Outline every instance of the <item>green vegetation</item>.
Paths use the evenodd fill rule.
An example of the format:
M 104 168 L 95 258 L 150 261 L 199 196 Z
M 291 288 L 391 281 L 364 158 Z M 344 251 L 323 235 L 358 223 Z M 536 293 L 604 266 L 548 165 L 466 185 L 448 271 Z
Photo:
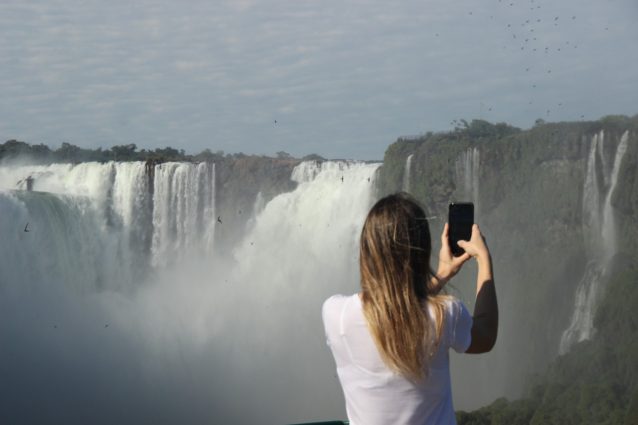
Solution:
M 473 146 L 484 145 L 490 145 L 496 141 L 506 139 L 520 133 L 521 130 L 503 123 L 493 124 L 483 120 L 473 120 L 469 123 L 464 120 L 457 120 L 453 131 L 440 133 L 428 133 L 422 136 L 410 139 L 400 138 L 387 149 L 384 158 L 384 164 L 380 171 L 379 191 L 382 195 L 401 190 L 407 157 L 413 154 L 413 166 L 410 177 L 411 185 L 411 193 L 423 201 L 427 207 L 435 208 L 435 206 L 446 204 L 453 196 L 456 189 L 455 184 L 455 162 L 460 153 Z M 443 212 L 433 209 L 428 213 L 436 215 Z
M 453 200 L 467 200 L 467 189 L 456 185 L 464 181 L 456 173 L 465 166 L 462 157 L 475 147 L 479 154 L 477 216 L 490 244 L 499 280 L 499 296 L 508 302 L 500 305 L 503 315 L 499 337 L 507 354 L 487 357 L 485 367 L 510 372 L 500 394 L 521 394 L 521 388 L 528 388 L 521 400 L 500 399 L 477 411 L 457 413 L 459 424 L 638 424 L 638 341 L 637 334 L 638 274 L 635 270 L 614 277 L 599 307 L 595 324 L 598 331 L 594 339 L 578 344 L 566 355 L 555 359 L 561 335 L 572 313 L 564 301 L 572 299 L 587 260 L 583 220 L 583 190 L 588 157 L 594 135 L 604 134 L 603 154 L 607 165 L 613 164 L 616 146 L 627 131 L 629 141 L 612 200 L 618 232 L 618 252 L 627 265 L 638 253 L 638 116 L 609 116 L 596 121 L 549 123 L 539 120 L 529 130 L 520 130 L 503 124 L 458 120 L 453 131 L 397 141 L 388 147 L 379 176 L 379 189 L 382 195 L 402 190 L 407 157 L 413 155 L 410 177 L 410 192 L 422 202 L 434 220 L 432 230 L 436 234 L 446 218 L 448 203 Z M 608 190 L 600 169 L 598 174 L 601 191 Z
M 57 149 L 52 150 L 45 144 L 32 144 L 15 140 L 10 140 L 0 145 L 0 160 L 11 160 L 19 157 L 38 164 L 61 163 L 99 162 L 118 161 L 122 162 L 135 161 L 152 161 L 156 163 L 171 161 L 200 162 L 217 162 L 226 159 L 238 159 L 250 157 L 259 158 L 259 156 L 247 155 L 242 153 L 230 154 L 224 154 L 224 150 L 213 153 L 209 148 L 195 155 L 188 154 L 182 149 L 178 150 L 172 147 L 158 148 L 154 150 L 148 150 L 144 149 L 138 150 L 136 144 L 117 145 L 105 150 L 101 148 L 93 149 L 85 149 L 65 142 Z M 276 159 L 295 160 L 290 154 L 282 151 L 276 153 Z M 312 154 L 304 156 L 303 160 L 326 161 L 321 155 Z
M 224 157 L 223 152 L 213 153 L 207 149 L 196 155 L 187 155 L 183 149 L 179 150 L 169 147 L 152 150 L 143 149 L 138 151 L 136 144 L 116 145 L 106 150 L 99 148 L 94 150 L 81 148 L 75 145 L 65 142 L 57 149 L 53 150 L 43 144 L 29 144 L 25 142 L 14 140 L 10 140 L 0 145 L 0 159 L 14 159 L 20 157 L 35 163 L 74 163 L 94 161 L 98 162 L 117 161 L 143 161 L 152 160 L 156 162 L 175 161 L 214 161 Z
M 638 305 L 638 269 L 632 268 L 618 274 L 613 278 L 595 317 L 596 334 L 593 339 L 575 345 L 570 352 L 554 361 L 544 376 L 538 379 L 538 383 L 532 385 L 527 397 L 514 401 L 500 399 L 488 406 L 473 412 L 457 412 L 458 425 L 501 425 L 590 424 L 629 425 L 638 423 Z

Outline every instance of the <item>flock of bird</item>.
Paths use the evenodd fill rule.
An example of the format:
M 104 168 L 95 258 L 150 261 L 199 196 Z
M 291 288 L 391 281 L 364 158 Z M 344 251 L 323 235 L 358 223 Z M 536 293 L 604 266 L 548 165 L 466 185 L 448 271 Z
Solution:
M 493 28 L 500 20 L 502 27 L 502 49 L 510 51 L 514 54 L 525 54 L 524 62 L 532 63 L 528 65 L 523 65 L 520 70 L 521 75 L 526 75 L 525 80 L 531 90 L 535 93 L 539 91 L 547 77 L 553 75 L 552 62 L 557 55 L 575 54 L 579 48 L 579 43 L 574 40 L 565 40 L 566 36 L 570 30 L 570 25 L 576 22 L 579 17 L 575 14 L 560 15 L 553 12 L 546 12 L 538 0 L 527 0 L 526 2 L 502 0 L 497 0 L 497 6 L 501 9 L 495 9 L 495 14 L 489 15 L 489 23 Z M 560 100 L 544 106 L 545 117 L 550 117 L 552 111 L 563 107 L 564 101 Z M 507 12 L 508 7 L 516 14 L 525 18 L 515 20 L 494 16 L 499 12 Z M 563 41 L 557 42 L 546 41 L 556 35 L 556 28 L 567 27 L 559 33 Z M 492 112 L 496 105 L 480 102 L 481 116 L 485 108 L 488 112 Z M 524 100 L 530 109 L 536 102 L 532 97 Z M 475 19 L 478 15 L 468 11 L 468 15 Z M 434 37 L 440 37 L 442 33 L 436 32 Z M 455 120 L 449 123 L 453 126 L 458 123 Z M 580 114 L 581 121 L 585 118 L 585 114 Z M 521 8 L 526 8 L 525 12 L 521 14 Z M 603 30 L 608 31 L 610 27 L 606 26 Z M 546 37 L 551 32 L 551 37 Z

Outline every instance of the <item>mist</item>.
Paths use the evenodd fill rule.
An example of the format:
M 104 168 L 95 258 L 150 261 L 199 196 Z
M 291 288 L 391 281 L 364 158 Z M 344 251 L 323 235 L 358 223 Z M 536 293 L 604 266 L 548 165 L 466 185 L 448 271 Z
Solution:
M 1 231 L 3 242 L 0 246 L 0 346 L 2 417 L 13 423 L 178 423 L 287 423 L 345 417 L 342 397 L 321 324 L 320 310 L 323 300 L 333 293 L 357 291 L 357 239 L 361 224 L 373 200 L 374 173 L 379 164 L 325 163 L 321 166 L 307 163 L 296 168 L 297 190 L 277 196 L 252 214 L 247 227 L 236 235 L 236 244 L 205 249 L 182 246 L 187 255 L 171 262 L 152 261 L 156 266 L 144 264 L 138 252 L 135 261 L 124 261 L 131 252 L 122 246 L 136 246 L 124 218 L 118 226 L 108 225 L 94 197 L 37 192 L 38 187 L 52 189 L 61 182 L 78 190 L 78 183 L 70 183 L 74 168 L 56 165 L 35 167 L 42 175 L 33 192 L 0 191 Z M 144 164 L 87 164 L 81 164 L 91 186 L 105 184 L 99 176 L 109 175 L 104 168 L 112 167 L 135 188 L 136 166 L 144 170 Z M 34 167 L 3 167 L 3 182 L 14 181 L 22 172 L 34 173 Z M 156 190 L 160 179 L 190 195 L 188 188 L 156 172 Z M 182 211 L 183 219 L 205 212 L 203 208 Z M 199 248 L 202 237 L 194 227 L 196 234 L 186 239 Z M 129 202 L 139 202 L 140 193 L 129 189 Z M 114 212 L 132 211 L 125 201 Z M 23 231 L 28 221 L 30 232 Z

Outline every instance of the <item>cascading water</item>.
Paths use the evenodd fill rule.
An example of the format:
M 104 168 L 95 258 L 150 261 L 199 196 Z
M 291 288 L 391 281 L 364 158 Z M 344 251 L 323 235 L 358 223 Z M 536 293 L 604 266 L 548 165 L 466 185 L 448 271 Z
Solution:
M 588 158 L 583 193 L 583 231 L 588 260 L 584 274 L 577 287 L 573 313 L 568 327 L 562 335 L 559 347 L 559 354 L 565 354 L 574 343 L 591 338 L 595 329 L 593 322 L 595 310 L 605 277 L 608 265 L 617 250 L 614 215 L 611 200 L 617 183 L 619 170 L 626 151 L 629 135 L 627 131 L 623 134 L 617 146 L 612 169 L 607 166 L 604 157 L 603 144 L 605 139 L 603 131 L 593 136 Z M 601 189 L 600 180 L 597 173 L 599 160 L 601 164 L 605 186 Z
M 407 158 L 404 172 L 402 190 L 409 193 L 410 191 L 411 170 L 413 157 L 415 155 L 411 154 L 407 157 Z
M 215 164 L 166 163 L 155 166 L 151 174 L 144 162 L 113 163 L 83 163 L 75 166 L 68 164 L 55 164 L 44 166 L 0 167 L 0 189 L 9 190 L 19 188 L 28 177 L 33 178 L 33 190 L 74 196 L 78 199 L 86 197 L 88 208 L 92 209 L 98 218 L 97 224 L 121 233 L 119 248 L 122 261 L 121 267 L 138 269 L 149 260 L 147 253 L 151 251 L 150 263 L 156 267 L 169 263 L 184 255 L 190 255 L 192 250 L 205 253 L 212 251 L 215 223 Z
M 154 176 L 154 204 L 152 220 L 154 229 L 152 241 L 152 265 L 157 266 L 164 265 L 181 258 L 185 255 L 191 255 L 193 251 L 212 252 L 216 221 L 215 216 L 215 171 L 214 164 L 201 163 L 195 166 L 187 163 L 166 163 L 156 166 Z
M 455 163 L 455 168 L 457 188 L 461 189 L 458 195 L 463 197 L 457 200 L 470 201 L 474 203 L 475 216 L 478 214 L 479 198 L 479 187 L 480 153 L 477 147 L 472 147 L 460 154 Z
M 36 290 L 40 288 L 59 290 L 66 288 L 81 292 L 106 289 L 110 287 L 131 284 L 130 268 L 119 267 L 122 260 L 118 238 L 101 226 L 101 219 L 92 208 L 88 199 L 64 195 L 57 195 L 41 192 L 28 192 L 24 191 L 0 192 L 0 232 L 2 236 L 0 246 L 0 291 Z
M 357 241 L 363 220 L 373 201 L 376 164 L 336 162 L 300 163 L 291 176 L 299 184 L 294 191 L 277 196 L 268 203 L 255 199 L 255 214 L 232 245 L 211 247 L 215 226 L 225 226 L 215 220 L 215 171 L 211 164 L 166 163 L 156 167 L 150 178 L 143 163 L 124 163 L 0 167 L 0 332 L 0 401 L 15 408 L 1 410 L 9 422 L 102 423 L 284 423 L 345 415 L 337 378 L 320 372 L 334 367 L 323 337 L 319 315 L 321 303 L 330 294 L 356 292 L 358 285 Z M 33 193 L 16 189 L 16 184 L 31 175 L 35 180 Z M 323 397 L 317 400 L 315 388 L 322 388 Z
M 612 203 L 612 198 L 617 182 L 621 164 L 627 149 L 629 136 L 629 132 L 625 131 L 622 136 L 618 145 L 614 159 L 613 166 L 610 176 L 609 189 L 605 198 L 602 211 L 602 223 L 601 234 L 603 242 L 603 248 L 607 263 L 611 259 L 618 249 L 616 238 L 616 229 Z

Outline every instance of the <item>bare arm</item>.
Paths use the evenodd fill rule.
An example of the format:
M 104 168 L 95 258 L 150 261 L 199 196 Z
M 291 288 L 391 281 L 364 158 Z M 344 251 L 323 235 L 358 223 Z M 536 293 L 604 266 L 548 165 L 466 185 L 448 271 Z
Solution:
M 465 249 L 468 254 L 476 259 L 478 264 L 477 283 L 477 294 L 473 317 L 473 323 L 471 331 L 471 344 L 465 352 L 475 354 L 489 352 L 495 344 L 497 338 L 498 328 L 498 308 L 493 274 L 491 257 L 488 249 L 477 225 L 475 224 L 472 231 L 472 236 L 470 241 L 459 241 L 459 246 Z

